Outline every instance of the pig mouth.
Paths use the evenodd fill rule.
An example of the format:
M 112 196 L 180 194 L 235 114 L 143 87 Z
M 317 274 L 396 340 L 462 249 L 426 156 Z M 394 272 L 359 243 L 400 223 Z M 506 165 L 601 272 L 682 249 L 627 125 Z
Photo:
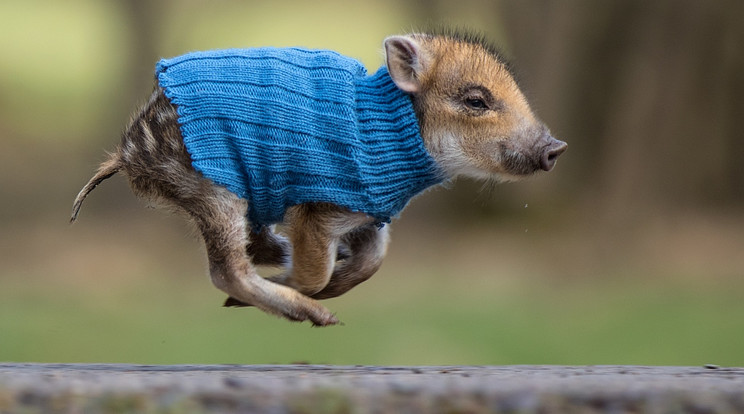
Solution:
M 501 166 L 506 172 L 512 175 L 523 176 L 531 175 L 542 169 L 540 154 L 527 154 L 507 147 L 504 143 L 500 143 Z

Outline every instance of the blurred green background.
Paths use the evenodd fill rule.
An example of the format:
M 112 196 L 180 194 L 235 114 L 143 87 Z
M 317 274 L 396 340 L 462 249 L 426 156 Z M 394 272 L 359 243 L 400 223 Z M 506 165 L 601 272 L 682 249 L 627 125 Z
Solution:
M 684 0 L 323 1 L 133 0 L 5 0 L 0 6 L 0 361 L 178 363 L 490 364 L 573 364 L 744 365 L 744 134 L 744 2 Z M 496 186 L 462 180 L 449 189 L 435 189 L 416 199 L 394 224 L 389 256 L 379 274 L 342 297 L 324 302 L 346 325 L 322 329 L 283 321 L 252 309 L 222 309 L 223 295 L 210 285 L 201 241 L 184 221 L 135 200 L 121 176 L 108 181 L 90 196 L 76 225 L 67 225 L 72 199 L 117 139 L 132 110 L 149 94 L 155 60 L 197 49 L 292 45 L 333 49 L 362 60 L 371 71 L 382 63 L 381 42 L 385 36 L 435 26 L 463 27 L 484 33 L 511 57 L 536 112 L 569 147 L 554 171 L 523 182 Z

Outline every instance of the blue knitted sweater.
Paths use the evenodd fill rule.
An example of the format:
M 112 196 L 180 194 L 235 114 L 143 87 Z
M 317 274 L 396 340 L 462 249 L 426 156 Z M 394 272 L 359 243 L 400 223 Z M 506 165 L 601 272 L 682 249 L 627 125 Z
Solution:
M 196 52 L 160 61 L 156 68 L 157 79 L 166 96 L 177 107 L 182 135 L 194 167 L 203 175 L 249 201 L 248 218 L 255 227 L 281 222 L 288 207 L 306 202 L 328 202 L 371 215 L 380 223 L 388 222 L 402 210 L 411 198 L 425 189 L 442 181 L 442 176 L 424 146 L 410 97 L 396 87 L 384 66 L 370 77 L 360 62 L 330 51 L 289 48 L 261 48 Z

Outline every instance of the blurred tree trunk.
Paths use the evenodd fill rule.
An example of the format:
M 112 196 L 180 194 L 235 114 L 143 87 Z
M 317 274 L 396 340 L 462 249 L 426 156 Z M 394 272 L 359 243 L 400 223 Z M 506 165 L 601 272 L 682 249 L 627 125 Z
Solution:
M 83 158 L 101 157 L 101 148 L 110 148 L 119 140 L 117 135 L 126 124 L 130 114 L 147 99 L 149 93 L 152 89 L 155 64 L 159 56 L 158 45 L 160 21 L 168 5 L 168 1 L 124 0 L 111 3 L 112 7 L 116 10 L 125 30 L 121 33 L 125 36 L 124 47 L 112 50 L 111 54 L 118 54 L 117 59 L 124 62 L 124 67 L 120 69 L 121 76 L 117 76 L 118 81 L 111 83 L 111 98 L 107 104 L 105 125 L 96 137 L 101 141 L 99 146 L 92 145 L 85 148 L 90 152 Z M 112 191 L 102 198 L 105 205 L 104 210 L 141 208 L 128 191 Z M 88 167 L 87 163 L 80 161 L 79 166 Z
M 538 111 L 552 128 L 571 145 L 560 166 L 577 182 L 595 207 L 599 206 L 611 217 L 675 206 L 699 206 L 711 202 L 744 202 L 744 146 L 739 124 L 744 117 L 744 20 L 744 2 L 737 0 L 704 1 L 690 0 L 607 0 L 599 2 L 584 0 L 502 0 L 501 6 L 512 50 L 534 96 L 539 96 Z
M 125 88 L 127 95 L 122 97 L 122 102 L 128 106 L 131 111 L 137 103 L 142 102 L 152 87 L 155 63 L 160 56 L 158 49 L 159 30 L 160 23 L 169 2 L 165 1 L 135 0 L 126 0 L 117 3 L 122 10 L 127 29 L 129 48 L 127 61 L 128 65 L 125 71 L 127 77 Z

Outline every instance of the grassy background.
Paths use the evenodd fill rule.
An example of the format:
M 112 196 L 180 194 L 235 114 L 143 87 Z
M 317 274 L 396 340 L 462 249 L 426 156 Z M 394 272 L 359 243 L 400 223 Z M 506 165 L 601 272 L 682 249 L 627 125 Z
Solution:
M 83 0 L 65 2 L 28 0 L 0 2 L 0 199 L 0 361 L 68 362 L 201 363 L 466 364 L 571 364 L 744 365 L 744 300 L 744 222 L 740 209 L 660 211 L 653 206 L 632 221 L 607 221 L 589 199 L 571 193 L 565 169 L 582 149 L 568 136 L 571 147 L 554 172 L 522 183 L 506 185 L 477 194 L 479 185 L 460 181 L 452 191 L 436 190 L 421 196 L 393 226 L 393 240 L 387 260 L 379 274 L 342 297 L 324 302 L 346 325 L 322 329 L 283 321 L 252 309 L 222 309 L 223 295 L 209 284 L 201 243 L 181 220 L 136 203 L 120 177 L 112 179 L 91 195 L 76 226 L 66 224 L 72 199 L 91 174 L 104 149 L 112 147 L 133 103 L 129 96 L 145 97 L 153 67 L 149 63 L 134 86 L 126 69 L 136 47 L 127 40 L 128 26 L 117 1 Z M 387 34 L 404 32 L 427 23 L 418 2 L 252 2 L 166 1 L 150 42 L 160 57 L 195 49 L 268 45 L 297 45 L 330 48 L 360 59 L 371 69 L 381 64 L 380 43 Z M 501 27 L 490 3 L 472 0 L 438 8 L 444 24 L 480 29 L 493 39 L 503 41 Z M 547 202 L 540 193 L 554 184 L 569 191 Z
M 14 251 L 16 265 L 5 270 L 0 297 L 0 360 L 50 362 L 208 363 L 288 363 L 299 362 L 345 364 L 571 364 L 742 365 L 744 342 L 741 326 L 744 304 L 741 300 L 742 281 L 734 270 L 708 265 L 706 255 L 697 258 L 682 244 L 654 249 L 643 244 L 665 243 L 655 235 L 649 241 L 634 235 L 638 248 L 615 251 L 616 262 L 600 259 L 589 230 L 573 225 L 574 237 L 565 237 L 565 231 L 549 230 L 531 220 L 516 225 L 513 221 L 476 228 L 450 227 L 434 222 L 426 225 L 407 215 L 394 224 L 394 237 L 389 258 L 378 274 L 343 297 L 324 302 L 346 324 L 337 327 L 319 328 L 284 321 L 252 309 L 229 309 L 219 307 L 224 297 L 208 282 L 202 246 L 183 223 L 160 212 L 143 209 L 137 217 L 125 221 L 109 215 L 86 214 L 78 224 L 59 233 L 42 228 L 25 234 L 24 245 L 39 246 L 39 252 Z M 121 180 L 99 191 L 126 191 Z M 51 257 L 35 262 L 36 253 Z M 426 198 L 417 199 L 413 213 Z

